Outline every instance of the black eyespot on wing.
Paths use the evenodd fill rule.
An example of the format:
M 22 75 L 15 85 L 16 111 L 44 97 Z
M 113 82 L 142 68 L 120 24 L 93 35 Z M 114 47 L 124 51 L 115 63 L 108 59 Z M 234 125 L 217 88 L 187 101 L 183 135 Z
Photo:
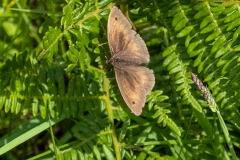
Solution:
M 118 19 L 116 16 L 115 18 L 116 22 Z
M 135 104 L 135 101 L 132 101 L 132 104 Z

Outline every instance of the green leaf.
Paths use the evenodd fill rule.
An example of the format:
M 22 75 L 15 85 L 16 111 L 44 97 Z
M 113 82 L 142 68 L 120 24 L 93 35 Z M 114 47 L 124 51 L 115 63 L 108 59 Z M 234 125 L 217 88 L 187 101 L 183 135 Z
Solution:
M 73 24 L 73 18 L 71 12 L 72 14 L 72 8 L 68 5 L 64 7 L 63 10 L 63 16 L 61 20 L 61 25 L 63 25 L 64 29 L 66 29 Z
M 215 24 L 216 25 L 215 23 L 211 23 L 209 24 L 204 28 L 202 29 L 200 33 L 203 34 L 204 34 L 208 33 L 212 31 L 216 28 Z
M 172 45 L 170 46 L 166 49 L 165 50 L 162 54 L 163 57 L 165 57 L 172 53 L 173 52 L 174 52 L 177 46 L 178 45 Z
M 115 160 L 114 155 L 113 155 L 111 150 L 108 146 L 104 145 L 103 146 L 103 151 L 106 156 L 107 160 Z
M 182 19 L 175 27 L 174 29 L 175 31 L 179 31 L 185 27 L 188 21 L 186 19 Z
M 193 27 L 194 26 L 189 26 L 185 27 L 180 33 L 178 33 L 176 37 L 179 38 L 183 37 L 187 35 L 192 31 Z
M 39 60 L 45 58 L 47 58 L 50 63 L 52 60 L 52 56 L 56 53 L 58 52 L 58 41 L 61 37 L 62 35 L 60 30 L 52 27 L 49 27 L 49 31 L 47 32 L 46 33 L 44 37 L 43 38 L 43 48 L 44 48 L 42 52 L 40 54 L 38 58 Z
M 240 18 L 238 18 L 236 19 L 229 24 L 227 28 L 227 31 L 230 31 L 234 29 L 240 25 Z

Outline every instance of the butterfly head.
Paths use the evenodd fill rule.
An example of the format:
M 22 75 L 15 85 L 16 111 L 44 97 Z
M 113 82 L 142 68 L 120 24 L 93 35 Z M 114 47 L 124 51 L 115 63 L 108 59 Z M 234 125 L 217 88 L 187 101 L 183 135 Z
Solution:
M 106 63 L 108 64 L 112 64 L 113 62 L 113 60 L 111 59 L 106 59 Z

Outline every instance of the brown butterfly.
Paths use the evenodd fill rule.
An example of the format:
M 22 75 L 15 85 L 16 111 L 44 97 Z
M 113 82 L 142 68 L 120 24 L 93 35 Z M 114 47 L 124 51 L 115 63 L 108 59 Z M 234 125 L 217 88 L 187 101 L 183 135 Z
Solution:
M 108 42 L 112 57 L 106 62 L 111 64 L 114 68 L 117 83 L 124 100 L 128 106 L 135 115 L 140 115 L 144 106 L 146 101 L 146 97 L 150 92 L 154 86 L 155 82 L 153 71 L 141 65 L 141 64 L 149 62 L 149 54 L 146 45 L 142 39 L 132 28 L 130 24 L 119 9 L 114 6 L 111 11 L 109 16 L 108 23 Z

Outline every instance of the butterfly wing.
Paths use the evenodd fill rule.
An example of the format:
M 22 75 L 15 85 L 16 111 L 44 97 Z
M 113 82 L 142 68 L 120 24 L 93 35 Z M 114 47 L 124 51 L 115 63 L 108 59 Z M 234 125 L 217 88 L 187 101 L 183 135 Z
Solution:
M 130 61 L 141 64 L 142 63 L 148 63 L 149 61 L 149 56 L 147 48 L 144 42 L 140 36 L 133 30 L 130 24 L 119 9 L 118 8 L 114 6 L 111 11 L 109 15 L 108 24 L 108 41 L 110 50 L 113 57 L 121 57 L 122 60 Z
M 124 66 L 126 67 L 119 68 L 115 67 L 115 74 L 116 78 L 119 88 L 124 100 L 128 106 L 135 115 L 139 115 L 142 113 L 142 109 L 144 106 L 146 101 L 146 97 L 152 89 L 154 86 L 155 82 L 155 78 L 152 70 L 149 69 L 145 67 L 139 66 Z

